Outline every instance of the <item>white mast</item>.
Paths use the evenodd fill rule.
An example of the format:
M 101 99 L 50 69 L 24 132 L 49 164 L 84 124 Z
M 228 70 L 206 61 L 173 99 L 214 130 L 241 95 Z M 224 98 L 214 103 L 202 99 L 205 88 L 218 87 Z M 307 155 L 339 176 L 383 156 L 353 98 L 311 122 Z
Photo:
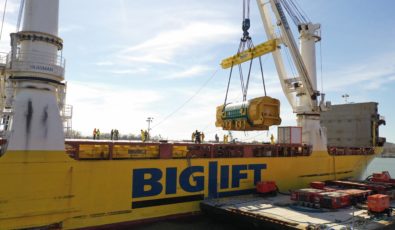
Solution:
M 8 60 L 6 69 L 8 82 L 13 88 L 13 94 L 8 96 L 8 100 L 12 102 L 11 107 L 12 111 L 10 131 L 8 139 L 8 146 L 7 151 L 64 151 L 64 137 L 61 117 L 59 107 L 59 93 L 64 87 L 64 60 L 57 54 L 63 49 L 63 41 L 58 37 L 58 22 L 59 0 L 25 0 L 22 31 L 10 35 L 12 48 Z

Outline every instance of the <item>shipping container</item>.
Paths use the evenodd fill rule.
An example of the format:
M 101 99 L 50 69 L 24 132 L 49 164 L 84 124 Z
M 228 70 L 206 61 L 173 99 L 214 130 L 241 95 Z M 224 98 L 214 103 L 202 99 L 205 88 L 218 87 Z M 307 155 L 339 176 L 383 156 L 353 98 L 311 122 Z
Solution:
M 296 201 L 312 203 L 317 203 L 317 198 L 318 194 L 325 192 L 324 190 L 309 188 L 303 188 L 305 189 L 300 189 L 292 191 L 291 196 L 291 200 Z
M 366 201 L 368 196 L 371 194 L 371 190 L 367 190 L 353 189 L 344 189 L 346 190 L 341 190 L 342 193 L 346 193 L 346 194 L 350 195 L 350 197 L 352 202 L 362 202 Z
M 289 126 L 287 127 L 278 127 L 278 143 L 281 144 L 302 144 L 302 127 L 295 127 Z
M 336 191 L 337 192 L 327 192 L 321 193 L 319 194 L 320 204 L 322 208 L 335 209 L 343 208 L 349 206 L 351 202 L 350 200 L 350 196 L 348 194 Z

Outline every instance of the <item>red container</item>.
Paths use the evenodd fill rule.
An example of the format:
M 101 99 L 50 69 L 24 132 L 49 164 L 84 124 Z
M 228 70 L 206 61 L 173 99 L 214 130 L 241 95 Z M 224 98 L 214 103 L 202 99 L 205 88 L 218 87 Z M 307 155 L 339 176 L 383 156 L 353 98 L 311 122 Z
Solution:
M 384 171 L 381 173 L 373 173 L 372 181 L 377 182 L 391 182 L 391 178 L 392 179 L 388 171 Z
M 325 183 L 324 182 L 316 181 L 315 182 L 311 182 L 310 185 L 310 187 L 315 189 L 319 189 L 323 190 L 325 186 Z
M 368 196 L 368 210 L 374 212 L 382 212 L 386 211 L 389 208 L 390 204 L 390 199 L 388 195 L 378 194 L 374 194 L 376 195 L 372 195 Z
M 326 192 L 333 192 L 339 190 L 334 188 L 329 187 L 325 187 L 322 189 Z
M 311 188 L 304 188 L 306 189 L 301 189 L 293 191 L 291 195 L 291 200 L 298 201 L 313 203 L 316 203 L 317 199 L 316 197 L 318 197 L 320 193 L 325 192 L 324 190 L 315 189 Z
M 275 192 L 277 189 L 276 183 L 273 181 L 261 181 L 263 182 L 258 182 L 256 186 L 257 192 L 263 194 Z
M 291 200 L 296 201 L 300 200 L 299 199 L 299 193 L 296 191 L 292 191 L 291 194 Z
M 353 189 L 347 189 L 345 190 L 341 190 L 342 193 L 345 193 L 349 195 L 354 199 L 359 202 L 366 201 L 367 197 L 371 194 L 371 190 L 367 190 Z
M 332 209 L 337 209 L 349 206 L 350 204 L 350 196 L 347 194 L 340 192 L 326 192 L 320 194 L 320 203 L 321 207 Z

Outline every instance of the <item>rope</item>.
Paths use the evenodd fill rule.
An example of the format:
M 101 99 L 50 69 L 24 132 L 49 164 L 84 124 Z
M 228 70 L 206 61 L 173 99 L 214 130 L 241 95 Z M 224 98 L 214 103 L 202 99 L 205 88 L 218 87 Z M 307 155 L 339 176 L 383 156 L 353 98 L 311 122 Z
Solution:
M 237 53 L 237 55 L 241 53 L 247 49 L 252 49 L 254 46 L 250 36 L 249 35 L 248 30 L 250 27 L 250 21 L 249 17 L 250 9 L 249 5 L 251 0 L 244 0 L 243 3 L 243 24 L 242 22 L 243 35 L 240 41 Z M 251 76 L 252 65 L 253 63 L 253 59 L 251 59 L 249 65 L 248 73 L 246 81 L 244 81 L 244 76 L 242 66 L 242 64 L 238 64 L 238 67 L 241 89 L 244 103 L 247 99 L 248 89 Z M 227 88 L 224 103 L 223 110 L 224 112 L 227 100 L 229 91 L 230 83 L 233 71 L 233 63 L 232 63 L 228 80 Z M 262 62 L 260 56 L 259 59 L 260 67 L 264 91 L 266 97 L 266 90 L 263 72 Z
M 1 26 L 0 35 L 0 40 L 1 40 L 3 29 L 5 16 L 7 4 L 7 0 L 5 0 L 4 9 L 3 13 Z
M 217 73 L 219 69 L 218 69 L 214 71 L 214 72 L 203 84 L 195 93 L 182 104 L 172 112 L 165 117 L 164 119 L 159 122 L 154 126 L 151 129 L 155 128 L 162 124 L 163 123 L 176 113 L 181 109 L 188 103 L 197 95 L 198 95 L 203 88 L 212 80 Z
M 261 59 L 261 57 L 259 57 L 259 61 L 261 72 L 262 80 L 264 91 L 264 95 L 267 96 L 265 82 L 263 71 L 263 67 Z
M 288 50 L 289 49 L 284 49 L 284 51 L 286 58 L 287 61 L 293 77 L 295 80 L 297 77 L 297 71 L 295 66 L 294 65 L 292 59 L 291 61 L 291 56 Z
M 250 12 L 250 0 L 244 0 L 243 3 L 243 20 L 247 18 L 249 18 Z
M 283 0 L 281 2 L 285 9 L 288 13 L 295 25 L 299 25 L 300 23 L 300 22 L 299 18 L 295 14 L 291 8 L 291 6 L 289 5 L 287 1 Z
M 20 6 L 18 15 L 18 19 L 16 28 L 16 32 L 18 32 L 20 27 L 21 20 L 24 6 L 25 0 L 22 0 Z
M 245 93 L 244 78 L 243 74 L 242 67 L 239 63 L 238 67 L 239 71 L 240 83 L 241 85 L 242 95 L 246 94 Z
M 308 18 L 308 14 L 305 13 L 302 7 L 301 8 L 299 4 L 296 0 L 296 2 L 294 2 L 291 0 L 293 5 L 295 5 L 295 8 L 299 10 L 297 11 L 300 11 L 302 16 L 305 21 L 306 24 L 308 22 L 311 21 L 309 17 Z
M 225 98 L 224 103 L 223 110 L 224 112 L 225 108 L 227 100 L 229 90 L 231 78 L 233 70 L 233 62 L 232 64 L 229 76 L 227 87 Z
M 253 59 L 250 60 L 249 71 L 248 73 L 246 85 L 244 90 L 243 101 L 247 101 L 246 100 L 248 89 L 249 83 L 251 72 L 252 67 Z
M 225 109 L 225 108 L 227 100 L 230 84 L 231 79 L 233 71 L 233 61 L 232 63 L 229 76 L 227 87 L 224 103 L 223 108 L 223 112 Z M 238 51 L 237 49 L 237 53 L 238 55 L 243 48 L 243 44 L 242 39 L 239 44 Z M 244 93 L 243 91 L 244 87 L 242 85 L 242 93 Z M 240 68 L 240 66 L 238 67 Z M 239 70 L 240 73 L 240 69 Z M 243 12 L 244 14 L 244 11 Z
M 280 0 L 285 9 L 288 13 L 295 25 L 297 26 L 301 24 L 305 24 L 308 23 L 308 20 L 306 20 L 307 16 L 306 16 L 305 12 L 300 9 L 299 5 L 295 4 L 294 1 L 290 0 Z

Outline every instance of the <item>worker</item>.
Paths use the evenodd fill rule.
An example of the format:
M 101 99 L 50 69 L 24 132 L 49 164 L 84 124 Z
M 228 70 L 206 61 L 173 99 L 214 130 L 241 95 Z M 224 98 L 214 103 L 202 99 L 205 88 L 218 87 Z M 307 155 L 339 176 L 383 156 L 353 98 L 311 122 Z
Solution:
M 113 140 L 114 138 L 114 131 L 112 128 L 110 134 L 110 139 Z
M 149 134 L 147 130 L 144 131 L 145 140 L 149 141 L 148 140 L 150 139 Z
M 100 137 L 100 130 L 98 129 L 96 129 L 96 139 L 98 139 L 99 141 Z
M 195 140 L 194 139 L 195 143 L 199 143 L 197 144 L 201 143 L 201 134 L 197 129 L 194 134 Z
M 204 141 L 205 136 L 203 132 L 201 132 L 201 142 L 205 142 Z
M 270 138 L 271 142 L 272 145 L 276 143 L 275 142 L 274 136 L 272 133 Z
M 119 139 L 119 132 L 116 128 L 114 131 L 114 139 L 117 140 Z
M 144 130 L 141 129 L 141 138 L 142 142 L 145 142 L 146 140 L 145 136 L 146 137 Z
M 229 136 L 228 135 L 224 135 L 223 137 L 223 141 L 225 144 L 229 142 L 228 141 Z
M 95 141 L 96 137 L 96 128 L 94 128 L 93 133 L 93 138 Z
M 218 143 L 219 141 L 219 137 L 216 133 L 215 135 L 215 142 Z

